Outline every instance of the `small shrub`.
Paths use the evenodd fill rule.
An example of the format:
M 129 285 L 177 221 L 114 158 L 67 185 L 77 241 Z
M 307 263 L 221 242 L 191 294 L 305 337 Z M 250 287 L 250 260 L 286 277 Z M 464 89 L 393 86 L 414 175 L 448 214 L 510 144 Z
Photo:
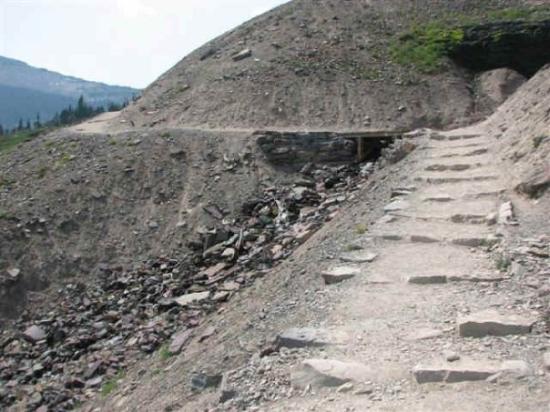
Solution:
M 107 397 L 108 396 L 114 391 L 118 388 L 119 382 L 119 380 L 123 379 L 125 375 L 123 371 L 119 371 L 114 377 L 107 381 L 102 385 L 101 390 L 100 392 L 103 397 Z
M 162 361 L 165 361 L 172 357 L 173 355 L 169 350 L 168 345 L 163 345 L 159 350 L 159 356 Z
M 506 272 L 510 266 L 511 262 L 509 258 L 505 255 L 501 254 L 497 257 L 496 261 L 496 265 L 497 269 L 498 270 L 502 272 Z
M 548 136 L 542 135 L 538 135 L 540 136 L 536 136 L 533 140 L 533 144 L 535 149 L 539 149 L 538 148 L 544 141 L 548 139 Z
M 361 235 L 365 234 L 368 230 L 368 228 L 366 224 L 357 224 L 355 230 L 357 234 Z

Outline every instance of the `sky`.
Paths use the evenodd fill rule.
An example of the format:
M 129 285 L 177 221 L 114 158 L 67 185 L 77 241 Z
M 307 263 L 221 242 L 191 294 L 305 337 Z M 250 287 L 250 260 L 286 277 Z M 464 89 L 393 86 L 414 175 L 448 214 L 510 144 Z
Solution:
M 90 80 L 112 84 L 144 88 L 189 53 L 206 42 L 249 19 L 289 0 L 0 0 L 0 55 L 24 61 L 31 65 Z

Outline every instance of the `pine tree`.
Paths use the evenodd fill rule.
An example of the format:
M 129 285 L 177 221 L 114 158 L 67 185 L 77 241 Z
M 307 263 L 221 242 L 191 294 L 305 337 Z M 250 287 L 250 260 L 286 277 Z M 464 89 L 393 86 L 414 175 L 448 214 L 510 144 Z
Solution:
M 2 125 L 0 123 L 0 136 L 4 136 L 4 129 Z
M 34 128 L 37 129 L 41 128 L 42 126 L 40 118 L 40 114 L 38 113 L 37 112 L 36 119 L 34 124 Z
M 31 130 L 32 126 L 31 128 L 31 124 L 30 119 L 27 119 L 27 121 L 25 129 L 27 130 Z
M 17 129 L 17 131 L 22 131 L 24 127 L 23 124 L 23 119 L 21 118 L 20 117 Z

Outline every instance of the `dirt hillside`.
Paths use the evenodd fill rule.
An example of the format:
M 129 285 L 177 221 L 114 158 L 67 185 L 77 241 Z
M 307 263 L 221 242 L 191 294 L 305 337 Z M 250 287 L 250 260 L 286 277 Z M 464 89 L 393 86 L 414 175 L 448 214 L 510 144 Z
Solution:
M 483 21 L 487 14 L 507 7 L 549 3 L 508 0 L 475 1 L 461 0 L 452 2 L 427 0 L 416 1 L 400 0 L 339 1 L 335 0 L 295 0 L 259 17 L 212 41 L 189 55 L 145 90 L 140 101 L 125 110 L 123 117 L 124 125 L 164 127 L 187 125 L 215 128 L 244 128 L 281 127 L 347 129 L 404 127 L 410 129 L 423 126 L 442 127 L 470 122 L 489 113 L 477 107 L 474 75 L 450 60 L 445 70 L 428 75 L 397 64 L 390 52 L 392 41 L 398 35 L 405 32 L 415 23 L 438 21 L 454 12 L 458 15 L 477 16 Z

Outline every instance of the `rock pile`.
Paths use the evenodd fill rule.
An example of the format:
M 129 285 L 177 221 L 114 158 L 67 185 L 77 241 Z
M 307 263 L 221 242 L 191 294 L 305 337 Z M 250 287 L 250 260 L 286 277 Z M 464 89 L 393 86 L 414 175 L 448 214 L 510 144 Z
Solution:
M 350 199 L 364 177 L 359 167 L 351 166 L 317 168 L 310 164 L 305 167 L 293 186 L 267 188 L 257 198 L 244 201 L 241 215 L 231 219 L 214 206 L 210 206 L 207 212 L 218 220 L 217 226 L 201 228 L 188 246 L 193 252 L 181 261 L 160 257 L 139 263 L 129 270 L 117 266 L 99 265 L 99 275 L 87 284 L 81 283 L 68 284 L 58 291 L 55 306 L 28 308 L 11 329 L 4 330 L 0 338 L 0 409 L 16 405 L 27 409 L 58 410 L 71 409 L 104 388 L 109 387 L 123 369 L 139 358 L 160 350 L 177 353 L 194 337 L 194 330 L 201 322 L 204 316 L 239 290 L 265 274 L 336 215 L 341 204 Z

